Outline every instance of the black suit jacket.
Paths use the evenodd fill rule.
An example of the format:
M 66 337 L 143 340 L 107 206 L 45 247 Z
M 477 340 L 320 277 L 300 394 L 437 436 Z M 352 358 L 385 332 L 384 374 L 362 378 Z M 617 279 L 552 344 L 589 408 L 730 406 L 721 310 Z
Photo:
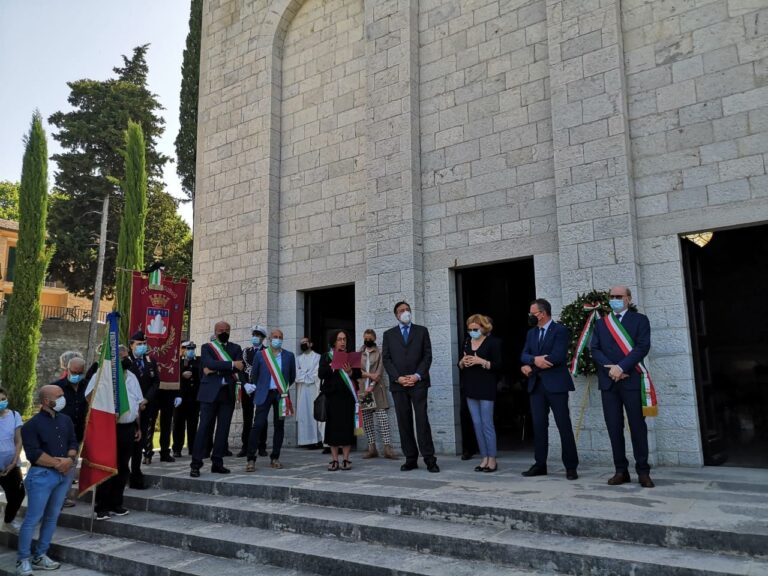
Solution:
M 636 365 L 648 355 L 651 345 L 651 330 L 648 318 L 643 314 L 628 310 L 620 322 L 634 342 L 633 350 L 627 356 L 621 349 L 615 341 L 607 327 L 604 317 L 599 319 L 596 323 L 590 346 L 590 351 L 597 370 L 599 389 L 608 391 L 615 384 L 608 374 L 608 370 L 603 366 L 615 364 L 619 365 L 630 378 L 620 381 L 626 390 L 639 390 L 641 385 L 640 376 L 636 369 Z
M 384 367 L 390 379 L 392 391 L 399 391 L 405 389 L 396 381 L 400 376 L 418 374 L 422 379 L 415 386 L 430 386 L 429 370 L 432 362 L 431 340 L 427 328 L 419 325 L 411 324 L 407 343 L 403 341 L 402 333 L 399 325 L 387 330 L 383 336 L 383 348 L 382 355 Z
M 539 345 L 538 340 L 539 328 L 535 327 L 529 330 L 524 348 L 521 355 L 521 362 L 532 367 L 533 371 L 528 379 L 528 392 L 532 392 L 538 379 L 547 391 L 554 393 L 560 393 L 576 390 L 567 366 L 567 354 L 570 343 L 570 334 L 568 329 L 563 325 L 553 321 L 546 333 L 543 342 Z M 553 366 L 547 369 L 539 369 L 534 364 L 534 356 L 544 355 Z

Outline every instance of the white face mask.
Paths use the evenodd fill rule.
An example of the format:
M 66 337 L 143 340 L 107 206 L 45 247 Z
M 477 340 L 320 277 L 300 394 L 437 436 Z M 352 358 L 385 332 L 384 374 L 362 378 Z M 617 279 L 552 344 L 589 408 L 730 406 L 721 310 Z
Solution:
M 65 408 L 66 404 L 66 398 L 63 396 L 61 396 L 56 399 L 55 404 L 53 408 L 54 411 L 59 412 Z
M 410 323 L 412 319 L 412 315 L 410 311 L 406 310 L 406 311 L 402 312 L 399 318 L 400 322 L 405 325 Z

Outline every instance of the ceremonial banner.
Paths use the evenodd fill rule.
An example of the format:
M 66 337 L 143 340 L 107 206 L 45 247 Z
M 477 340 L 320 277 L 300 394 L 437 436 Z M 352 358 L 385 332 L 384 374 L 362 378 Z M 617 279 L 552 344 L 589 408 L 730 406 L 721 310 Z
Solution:
M 178 355 L 179 351 L 187 290 L 187 279 L 176 281 L 158 271 L 149 276 L 133 271 L 132 282 L 130 324 L 129 332 L 133 334 L 136 330 L 142 330 L 147 338 L 148 353 L 158 364 L 161 389 L 178 389 L 180 380 Z
M 118 346 L 118 314 L 113 312 L 107 316 L 109 328 L 103 342 L 97 371 L 91 379 L 86 390 L 90 406 L 86 421 L 83 444 L 81 449 L 82 465 L 79 480 L 79 491 L 81 495 L 117 474 L 116 422 L 119 415 L 128 410 L 128 400 L 123 371 L 119 361 Z

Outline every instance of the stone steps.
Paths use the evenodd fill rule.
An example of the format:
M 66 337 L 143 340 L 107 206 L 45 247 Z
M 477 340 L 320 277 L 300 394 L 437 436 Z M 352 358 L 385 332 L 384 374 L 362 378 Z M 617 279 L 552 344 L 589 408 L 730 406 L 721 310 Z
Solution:
M 251 497 L 156 489 L 129 494 L 126 504 L 140 513 L 97 523 L 95 529 L 100 533 L 174 546 L 180 528 L 185 534 L 184 543 L 195 552 L 239 557 L 246 554 L 266 563 L 284 565 L 281 550 L 305 557 L 318 574 L 386 574 L 393 569 L 404 574 L 474 574 L 517 573 L 521 571 L 537 570 L 562 574 L 673 574 L 677 576 L 768 573 L 768 562 L 741 555 L 707 552 L 699 550 L 657 547 L 588 537 L 509 529 L 505 526 L 419 518 L 385 512 L 297 503 L 293 497 L 283 503 Z M 61 521 L 68 526 L 82 529 L 88 526 L 87 509 L 66 512 Z M 229 492 L 242 486 L 252 493 L 255 485 L 234 480 L 218 483 Z M 328 559 L 329 550 L 337 545 L 351 551 Z M 196 488 L 205 482 L 183 480 L 187 487 Z M 394 550 L 398 562 L 391 566 L 386 563 Z M 485 565 L 489 558 L 495 564 Z

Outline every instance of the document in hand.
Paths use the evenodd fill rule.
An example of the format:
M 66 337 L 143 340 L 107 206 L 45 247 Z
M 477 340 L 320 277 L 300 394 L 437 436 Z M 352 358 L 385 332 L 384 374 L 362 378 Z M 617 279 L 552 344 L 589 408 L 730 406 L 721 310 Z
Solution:
M 342 369 L 345 364 L 349 363 L 352 368 L 361 368 L 361 357 L 363 355 L 359 352 L 345 352 L 336 350 L 333 354 L 331 365 L 331 369 L 337 370 Z

